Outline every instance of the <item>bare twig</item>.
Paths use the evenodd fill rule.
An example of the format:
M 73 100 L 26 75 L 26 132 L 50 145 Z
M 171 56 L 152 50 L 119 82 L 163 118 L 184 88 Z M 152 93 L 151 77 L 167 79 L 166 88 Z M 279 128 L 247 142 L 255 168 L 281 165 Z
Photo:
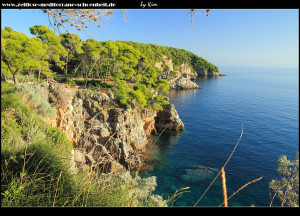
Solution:
M 209 14 L 211 10 L 212 9 L 191 9 L 189 12 L 189 13 L 191 16 L 191 23 L 194 28 L 193 22 L 194 16 L 197 15 L 198 15 L 205 12 L 207 17 L 208 15 L 209 17 Z
M 68 33 L 68 29 L 66 25 L 68 23 L 71 27 L 75 27 L 77 31 L 84 31 L 88 28 L 88 24 L 90 23 L 96 25 L 97 27 L 101 27 L 99 21 L 105 18 L 109 18 L 109 16 L 113 14 L 113 10 L 104 9 L 106 10 L 94 9 L 42 9 L 43 13 L 48 13 L 48 18 L 51 26 L 59 31 L 61 27 L 65 29 Z
M 230 199 L 240 191 L 249 185 L 258 181 L 262 179 L 264 177 L 259 177 L 261 178 L 258 178 L 252 181 L 247 183 L 247 184 L 244 185 L 231 195 L 227 200 L 229 200 Z M 220 205 L 221 207 L 224 203 L 225 208 L 226 207 L 224 202 Z

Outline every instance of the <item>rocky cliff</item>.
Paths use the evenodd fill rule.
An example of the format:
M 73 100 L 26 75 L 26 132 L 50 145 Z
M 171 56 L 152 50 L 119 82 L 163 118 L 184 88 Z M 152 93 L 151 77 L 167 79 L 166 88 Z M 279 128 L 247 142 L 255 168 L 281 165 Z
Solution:
M 164 105 L 164 110 L 159 112 L 155 111 L 135 109 L 128 109 L 120 108 L 113 93 L 109 91 L 93 91 L 84 89 L 72 88 L 68 88 L 60 84 L 51 84 L 49 88 L 49 101 L 52 106 L 56 107 L 57 116 L 49 121 L 49 124 L 62 130 L 72 142 L 74 147 L 73 158 L 77 166 L 79 165 L 92 167 L 106 173 L 109 172 L 117 172 L 134 169 L 143 166 L 143 154 L 148 143 L 149 136 L 157 131 L 162 131 L 166 126 L 168 130 L 184 130 L 184 126 L 177 113 L 173 105 L 170 104 Z

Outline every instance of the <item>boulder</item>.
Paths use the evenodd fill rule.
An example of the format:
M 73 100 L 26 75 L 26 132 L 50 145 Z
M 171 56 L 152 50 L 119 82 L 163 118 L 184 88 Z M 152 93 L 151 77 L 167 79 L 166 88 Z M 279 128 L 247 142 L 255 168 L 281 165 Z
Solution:
M 157 116 L 155 118 L 155 127 L 157 131 L 161 131 L 165 129 L 166 127 L 166 130 L 183 131 L 184 129 L 184 125 L 179 116 L 173 104 L 167 104 L 163 105 L 163 110 L 161 110 L 157 112 Z

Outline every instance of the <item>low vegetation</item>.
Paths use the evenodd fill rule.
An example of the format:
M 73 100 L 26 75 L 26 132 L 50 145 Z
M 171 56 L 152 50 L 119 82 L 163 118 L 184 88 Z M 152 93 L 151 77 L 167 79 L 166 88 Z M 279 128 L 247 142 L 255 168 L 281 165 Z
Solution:
M 167 202 L 160 196 L 152 194 L 156 184 L 156 179 L 153 177 L 142 179 L 140 177 L 132 178 L 129 172 L 117 175 L 96 173 L 90 170 L 74 172 L 74 167 L 71 166 L 71 154 L 73 146 L 63 133 L 57 129 L 51 127 L 40 118 L 45 115 L 40 111 L 48 108 L 35 105 L 40 102 L 30 95 L 30 91 L 35 91 L 38 95 L 42 89 L 35 87 L 21 87 L 3 82 L 1 84 L 1 201 L 1 206 L 166 206 Z M 26 101 L 21 99 L 26 96 Z

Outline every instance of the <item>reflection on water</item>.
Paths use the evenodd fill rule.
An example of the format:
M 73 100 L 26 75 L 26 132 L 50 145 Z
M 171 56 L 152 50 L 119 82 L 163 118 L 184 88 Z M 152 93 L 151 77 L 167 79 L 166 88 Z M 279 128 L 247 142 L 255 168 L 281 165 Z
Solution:
M 174 89 L 170 89 L 168 97 L 169 96 L 170 98 L 173 97 L 171 98 L 176 97 L 184 97 L 188 95 L 195 94 L 196 94 L 197 91 L 201 91 L 201 89 L 190 89 L 180 90 Z
M 217 76 L 211 76 L 205 77 L 207 76 L 201 76 L 203 77 L 198 77 L 196 80 L 196 82 L 200 80 L 200 81 L 204 82 L 214 80 L 218 80 L 219 77 Z

